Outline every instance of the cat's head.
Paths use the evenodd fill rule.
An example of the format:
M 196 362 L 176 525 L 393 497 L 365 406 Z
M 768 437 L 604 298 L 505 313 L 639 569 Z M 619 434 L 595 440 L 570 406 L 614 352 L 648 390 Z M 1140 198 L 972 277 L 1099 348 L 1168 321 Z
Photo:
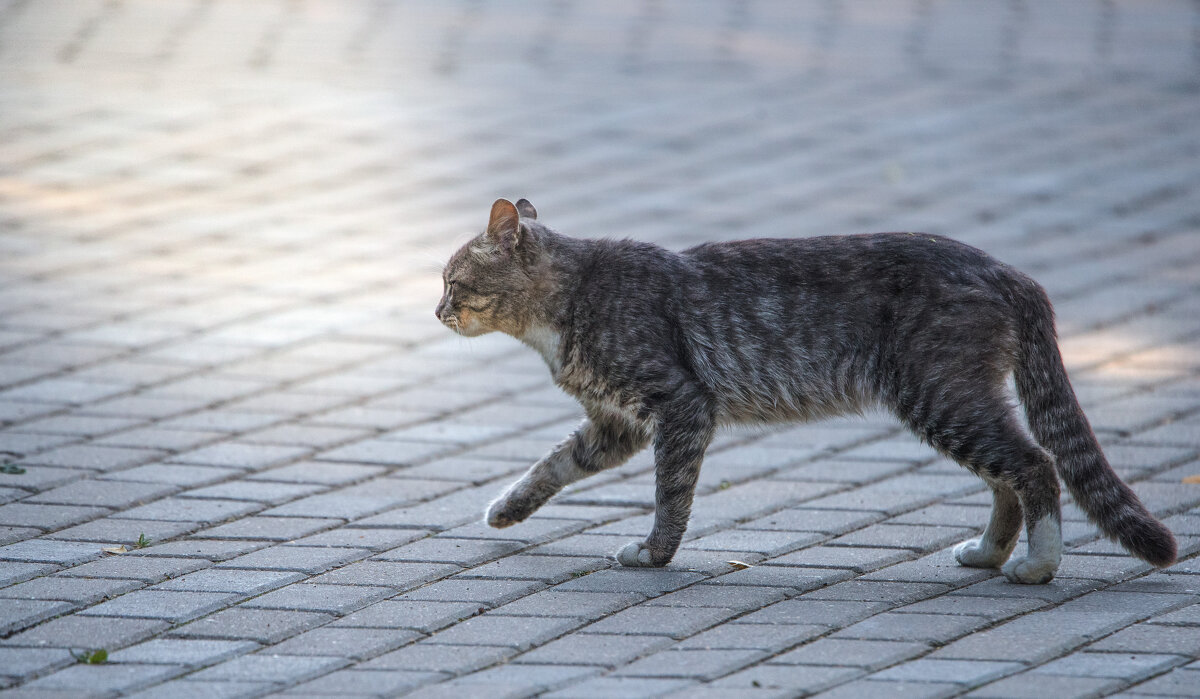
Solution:
M 487 229 L 453 254 L 443 270 L 444 293 L 434 312 L 441 322 L 459 334 L 470 337 L 498 330 L 518 337 L 528 328 L 533 297 L 538 287 L 539 227 L 535 221 L 537 214 L 532 204 L 523 198 L 515 204 L 501 198 L 493 204 Z

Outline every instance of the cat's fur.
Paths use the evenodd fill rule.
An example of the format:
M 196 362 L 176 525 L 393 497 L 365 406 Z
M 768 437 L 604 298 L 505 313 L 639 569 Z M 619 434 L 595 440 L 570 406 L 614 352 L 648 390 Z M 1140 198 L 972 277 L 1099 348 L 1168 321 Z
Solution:
M 622 547 L 616 558 L 628 566 L 661 566 L 671 560 L 685 532 L 703 454 L 720 424 L 805 420 L 883 405 L 926 442 L 986 480 L 995 503 L 984 536 L 955 548 L 962 565 L 999 568 L 1013 582 L 1044 583 L 1053 578 L 1062 556 L 1058 475 L 1093 522 L 1135 555 L 1159 567 L 1176 560 L 1175 540 L 1110 468 L 1073 393 L 1057 347 L 1052 308 L 1044 290 L 1029 277 L 969 246 L 940 236 L 901 233 L 705 244 L 677 253 L 643 242 L 572 239 L 541 225 L 528 201 L 494 203 L 487 230 L 453 255 L 444 271 L 445 292 L 435 312 L 441 321 L 464 336 L 499 330 L 520 339 L 542 354 L 557 384 L 581 402 L 588 417 L 574 434 L 531 467 L 488 510 L 487 523 L 502 528 L 524 520 L 567 484 L 617 465 L 652 442 L 656 466 L 656 519 L 647 539 Z M 1033 437 L 1023 428 L 1005 387 L 1012 373 Z M 1023 522 L 1029 533 L 1029 555 L 1009 560 Z

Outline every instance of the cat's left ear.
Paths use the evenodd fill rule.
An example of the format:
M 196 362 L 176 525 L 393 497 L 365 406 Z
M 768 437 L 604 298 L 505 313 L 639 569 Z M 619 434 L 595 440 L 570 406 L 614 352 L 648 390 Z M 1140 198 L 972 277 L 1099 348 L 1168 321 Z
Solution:
M 499 198 L 492 206 L 490 217 L 486 233 L 488 237 L 504 251 L 510 253 L 514 251 L 519 243 L 521 234 L 520 215 L 516 206 L 507 200 Z
M 516 202 L 515 206 L 522 218 L 537 219 L 537 212 L 532 203 L 523 198 Z

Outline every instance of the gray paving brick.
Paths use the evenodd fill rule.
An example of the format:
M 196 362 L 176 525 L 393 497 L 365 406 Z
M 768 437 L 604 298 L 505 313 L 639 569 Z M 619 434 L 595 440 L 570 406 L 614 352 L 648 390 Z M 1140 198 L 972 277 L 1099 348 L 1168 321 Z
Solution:
M 879 681 L 867 678 L 844 683 L 819 695 L 824 699 L 847 699 L 851 697 L 874 696 L 904 697 L 918 699 L 937 699 L 953 696 L 961 692 L 961 685 L 946 683 L 906 681 Z
M 995 621 L 1019 615 L 1043 607 L 1046 603 L 1042 600 L 1034 598 L 995 598 L 945 595 L 900 607 L 892 611 L 899 613 L 941 614 L 979 616 Z
M 743 624 L 734 622 L 719 625 L 689 637 L 677 643 L 675 647 L 685 649 L 758 649 L 775 653 L 812 639 L 828 632 L 828 627 L 812 624 Z
M 827 568 L 844 568 L 860 573 L 867 573 L 913 557 L 913 553 L 904 549 L 893 549 L 861 547 L 814 546 L 766 561 L 765 565 L 805 566 Z
M 1089 646 L 1089 650 L 1103 651 L 1107 652 L 1177 654 L 1200 658 L 1200 634 L 1193 628 L 1142 623 L 1125 628 Z
M 242 539 L 281 542 L 292 541 L 339 525 L 342 521 L 338 519 L 320 518 L 278 517 L 257 516 L 243 518 L 203 530 L 198 536 L 228 539 Z
M 122 555 L 130 557 L 149 558 L 190 558 L 218 562 L 224 561 L 268 546 L 266 542 L 238 540 L 201 539 L 192 538 L 182 540 L 159 543 L 140 549 L 135 548 Z
M 546 589 L 528 594 L 497 608 L 497 612 L 505 615 L 528 616 L 560 616 L 593 618 L 603 616 L 620 610 L 642 601 L 644 596 L 634 593 L 574 592 L 554 589 Z
M 32 628 L 4 639 L 4 645 L 27 647 L 80 648 L 98 648 L 115 649 L 140 641 L 167 628 L 169 624 L 157 619 L 123 618 L 110 618 L 75 615 L 67 615 L 40 624 Z
M 33 625 L 42 620 L 56 616 L 72 610 L 74 605 L 67 602 L 48 600 L 37 600 L 2 598 L 0 602 L 0 633 L 6 634 L 26 628 Z
M 156 557 L 142 557 L 118 555 L 66 569 L 59 574 L 68 577 L 132 579 L 147 583 L 155 583 L 208 567 L 211 563 L 204 559 Z
M 377 556 L 377 560 L 406 561 L 423 561 L 453 563 L 464 566 L 474 565 L 495 559 L 523 548 L 525 544 L 515 541 L 497 540 L 466 539 L 438 536 L 433 536 L 393 549 Z
M 231 442 L 225 442 L 170 457 L 169 462 L 225 467 L 253 471 L 260 471 L 267 468 L 300 458 L 308 454 L 310 450 L 306 447 L 299 447 L 272 445 L 246 444 Z
M 570 634 L 520 655 L 514 662 L 520 663 L 591 665 L 618 667 L 671 645 L 671 639 L 659 636 L 645 636 L 594 634 Z M 677 673 L 664 673 L 671 676 Z
M 635 678 L 610 677 L 606 676 L 587 680 L 544 695 L 545 697 L 555 699 L 586 699 L 599 696 L 623 698 L 667 696 L 677 690 L 688 692 L 696 683 L 683 679 Z
M 562 635 L 582 625 L 583 620 L 561 617 L 544 617 L 506 616 L 487 614 L 464 620 L 431 636 L 429 642 L 456 645 L 500 645 L 525 650 Z
M 64 690 L 75 693 L 86 693 L 90 695 L 103 695 L 116 692 L 128 692 L 169 679 L 185 671 L 184 667 L 171 665 L 110 664 L 96 665 L 76 664 L 27 683 L 23 688 L 29 691 L 46 690 Z
M 384 472 L 383 467 L 343 463 L 303 461 L 296 463 L 260 471 L 247 476 L 247 480 L 254 480 L 320 484 L 325 485 L 340 485 L 361 481 Z
M 364 548 L 378 552 L 387 552 L 410 542 L 414 542 L 427 536 L 428 532 L 421 530 L 373 528 L 360 528 L 344 526 L 294 540 L 297 545 L 314 546 L 330 546 L 350 548 Z M 384 557 L 384 553 L 375 557 L 384 560 L 392 560 Z
M 86 542 L 103 546 L 124 545 L 131 548 L 143 534 L 149 541 L 156 543 L 195 531 L 202 524 L 193 522 L 173 522 L 150 520 L 135 520 L 125 519 L 115 516 L 108 516 L 47 534 L 44 538 L 57 540 Z
M 154 639 L 111 653 L 108 662 L 119 663 L 140 663 L 181 665 L 191 667 L 202 667 L 251 652 L 259 648 L 258 644 L 248 641 L 203 640 L 185 639 Z
M 565 591 L 608 592 L 632 592 L 652 596 L 679 589 L 702 579 L 703 575 L 691 571 L 679 570 L 653 571 L 612 569 L 599 571 L 557 585 L 556 589 Z
M 402 595 L 396 599 L 405 600 L 424 600 L 474 602 L 482 605 L 497 606 L 502 605 L 544 588 L 544 584 L 537 581 L 514 580 L 467 579 L 455 577 L 434 582 Z
M 122 517 L 133 520 L 154 520 L 216 523 L 253 513 L 263 508 L 261 503 L 228 500 L 169 497 L 144 505 L 123 511 Z
M 75 482 L 42 492 L 25 500 L 25 502 L 117 508 L 122 508 L 152 500 L 174 492 L 179 489 L 174 486 L 162 484 L 107 481 L 87 479 Z
M 650 606 L 693 607 L 697 606 L 728 607 L 744 610 L 757 609 L 784 599 L 785 595 L 779 588 L 771 587 L 700 585 L 695 585 L 688 588 L 663 595 L 645 603 Z
M 159 459 L 167 454 L 163 451 L 147 449 L 123 448 L 88 445 L 72 445 L 57 448 L 37 455 L 28 459 L 31 463 L 74 468 L 92 469 L 102 471 L 111 471 L 144 464 Z
M 856 667 L 872 671 L 917 657 L 927 652 L 931 647 L 924 643 L 906 641 L 821 638 L 778 656 L 771 658 L 768 662 L 772 664 L 793 665 L 823 665 Z
M 245 569 L 297 571 L 309 574 L 317 574 L 338 566 L 366 557 L 370 552 L 364 549 L 276 545 L 239 556 L 219 564 L 220 569 Z
M 1108 694 L 1120 687 L 1120 682 L 1111 679 L 1101 678 L 1068 677 L 1036 674 L 1029 672 L 1025 672 L 993 682 L 971 692 L 965 696 L 981 699 L 1034 699 L 1047 696 L 1061 697 L 1065 699 L 1080 699 Z
M 399 590 L 406 590 L 451 575 L 461 569 L 452 564 L 391 562 L 368 560 L 354 563 L 313 578 L 313 583 L 332 584 L 387 586 Z
M 260 696 L 273 687 L 270 683 L 260 682 L 206 681 L 192 681 L 186 677 L 154 685 L 146 689 L 127 696 L 139 699 L 155 699 L 156 697 L 169 696 L 175 699 L 240 699 Z
M 183 575 L 155 586 L 159 590 L 171 590 L 239 593 L 247 596 L 260 594 L 304 579 L 303 574 L 289 571 L 254 570 L 229 570 L 212 568 Z
M 912 614 L 882 613 L 869 618 L 835 632 L 834 638 L 883 639 L 906 640 L 939 643 L 944 643 L 989 625 L 989 621 L 983 617 L 936 614 Z
M 228 640 L 249 640 L 264 644 L 273 644 L 309 629 L 325 624 L 333 618 L 322 613 L 285 610 L 249 609 L 236 607 L 220 611 L 170 631 L 169 638 L 223 639 Z
M 711 686 L 738 691 L 748 688 L 785 689 L 793 693 L 811 694 L 850 680 L 862 674 L 861 669 L 845 667 L 806 667 L 803 672 L 797 672 L 796 667 L 775 665 L 758 665 L 713 681 Z
M 709 680 L 726 675 L 756 662 L 766 656 L 765 652 L 757 650 L 739 649 L 706 650 L 702 649 L 674 649 L 656 653 L 619 669 L 615 674 L 621 676 L 666 677 L 683 677 Z
M 73 565 L 98 558 L 105 555 L 97 546 L 83 543 L 63 542 L 47 539 L 31 539 L 0 547 L 0 560 L 33 563 L 53 563 L 63 565 Z
M 444 678 L 444 676 L 436 673 L 401 670 L 391 670 L 384 672 L 353 669 L 339 670 L 296 686 L 289 694 L 322 696 L 337 695 L 391 696 L 405 693 Z
M 447 645 L 428 643 L 417 643 L 382 655 L 359 666 L 364 669 L 393 671 L 402 670 L 415 670 L 444 673 L 456 675 L 465 674 L 506 660 L 519 652 L 514 647 L 495 645 Z
M 154 463 L 106 474 L 98 479 L 110 480 L 116 482 L 138 482 L 171 484 L 182 488 L 201 487 L 235 477 L 242 472 L 232 468 L 179 464 Z
M 238 599 L 236 594 L 166 590 L 137 590 L 88 608 L 78 613 L 86 615 L 164 619 L 172 623 L 180 623 L 188 621 L 225 607 Z
M 1160 696 L 1194 696 L 1196 683 L 1199 678 L 1200 673 L 1193 669 L 1181 668 L 1151 679 L 1128 689 L 1129 694 L 1139 696 L 1147 695 Z
M 1140 681 L 1190 661 L 1194 656 L 1181 654 L 1166 654 L 1132 653 L 1125 651 L 1100 653 L 1086 652 L 1078 652 L 1042 665 L 1031 671 L 1036 674 L 1115 678 L 1130 682 Z
M 791 595 L 823 587 L 853 577 L 854 573 L 846 569 L 829 569 L 770 565 L 770 566 L 759 565 L 746 569 L 736 570 L 699 583 L 701 586 L 708 585 L 737 587 L 742 585 L 759 586 L 769 586 L 785 588 L 785 593 Z
M 669 636 L 678 639 L 694 634 L 737 615 L 739 610 L 723 607 L 653 607 L 640 605 L 616 613 L 587 626 L 582 633 L 593 633 Z
M 886 602 L 792 599 L 773 604 L 753 613 L 739 618 L 739 623 L 769 624 L 780 623 L 803 624 L 821 624 L 833 626 L 847 626 L 893 606 Z
M 519 666 L 503 665 L 486 669 L 460 677 L 448 683 L 470 693 L 478 693 L 482 688 L 494 686 L 507 690 L 527 693 L 536 693 L 562 686 L 599 673 L 600 669 L 590 666 L 546 665 L 536 665 L 527 664 Z
M 267 608 L 325 612 L 337 615 L 342 615 L 394 594 L 394 589 L 387 587 L 373 587 L 361 585 L 321 585 L 302 583 L 295 583 L 280 588 L 243 603 L 242 608 Z
M 326 490 L 323 485 L 287 483 L 238 479 L 203 487 L 194 488 L 180 495 L 184 497 L 209 498 L 243 500 L 275 505 L 314 494 Z
M 22 502 L 11 502 L 0 506 L 0 525 L 33 527 L 45 531 L 53 531 L 103 516 L 112 512 L 107 508 L 26 503 Z
M 870 679 L 892 682 L 913 682 L 956 683 L 975 686 L 1003 676 L 1021 671 L 1025 666 L 1020 663 L 973 660 L 965 661 L 930 659 L 919 659 L 899 664 L 873 674 Z
M 404 628 L 429 632 L 446 627 L 462 619 L 468 618 L 482 612 L 485 608 L 474 602 L 418 601 L 406 601 L 402 602 L 385 600 L 368 606 L 350 614 L 333 623 L 333 627 Z
M 294 684 L 345 666 L 349 663 L 345 658 L 322 656 L 294 656 L 257 653 L 234 658 L 192 674 L 188 677 L 202 681 L 266 681 L 283 684 Z
M 404 629 L 362 628 L 338 628 L 324 627 L 307 631 L 270 647 L 266 652 L 283 655 L 312 655 L 346 657 L 358 660 L 369 659 L 413 642 L 422 637 L 419 632 Z
M 143 583 L 135 580 L 75 578 L 54 575 L 37 578 L 4 588 L 0 588 L 0 597 L 34 600 L 61 600 L 84 604 L 89 604 L 139 588 Z
M 17 678 L 24 678 L 39 674 L 44 674 L 50 670 L 73 664 L 77 662 L 66 649 L 8 647 L 0 647 L 0 675 Z

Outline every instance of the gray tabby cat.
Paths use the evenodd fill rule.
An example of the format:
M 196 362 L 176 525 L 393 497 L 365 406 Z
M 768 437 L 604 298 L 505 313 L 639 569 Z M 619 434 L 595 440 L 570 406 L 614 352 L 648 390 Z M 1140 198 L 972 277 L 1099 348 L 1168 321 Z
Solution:
M 569 483 L 616 466 L 652 442 L 656 467 L 656 520 L 647 538 L 621 548 L 616 559 L 625 566 L 662 566 L 672 559 L 685 532 L 703 454 L 720 424 L 807 420 L 883 404 L 920 438 L 982 478 L 993 489 L 994 509 L 982 537 L 957 546 L 955 556 L 965 566 L 998 567 L 1014 583 L 1046 583 L 1057 573 L 1062 547 L 1058 475 L 1094 524 L 1137 556 L 1159 567 L 1175 561 L 1176 541 L 1110 468 L 1073 393 L 1057 347 L 1052 308 L 1044 290 L 1027 276 L 972 247 L 943 237 L 902 233 L 703 244 L 679 253 L 641 242 L 573 239 L 539 223 L 529 201 L 494 203 L 487 230 L 454 253 L 444 270 L 445 292 L 435 312 L 442 322 L 464 337 L 501 330 L 540 352 L 558 385 L 581 402 L 588 417 L 576 432 L 539 461 L 488 508 L 487 523 L 496 528 L 521 522 Z M 1033 433 L 1025 431 L 1005 388 L 1012 373 Z M 1027 556 L 1010 559 L 1023 521 L 1029 534 Z

